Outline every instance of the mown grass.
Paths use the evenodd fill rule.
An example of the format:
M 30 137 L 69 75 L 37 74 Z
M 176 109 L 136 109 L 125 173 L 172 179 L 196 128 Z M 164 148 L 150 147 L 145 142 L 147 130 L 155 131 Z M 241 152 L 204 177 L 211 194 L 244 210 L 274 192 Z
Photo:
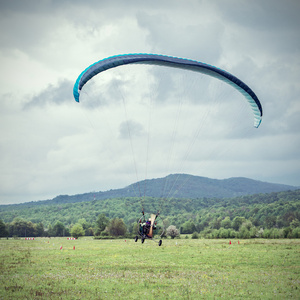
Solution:
M 143 297 L 150 299 L 158 298 L 163 299 L 243 299 L 247 298 L 260 299 L 300 299 L 300 240 L 242 240 L 239 245 L 237 240 L 233 240 L 230 246 L 228 240 L 193 240 L 189 239 L 165 240 L 160 248 L 153 241 L 147 241 L 143 244 L 128 240 L 94 240 L 90 238 L 84 237 L 75 241 L 71 241 L 66 238 L 37 238 L 33 240 L 0 240 L 0 299 L 116 299 L 120 298 L 129 299 L 139 299 Z

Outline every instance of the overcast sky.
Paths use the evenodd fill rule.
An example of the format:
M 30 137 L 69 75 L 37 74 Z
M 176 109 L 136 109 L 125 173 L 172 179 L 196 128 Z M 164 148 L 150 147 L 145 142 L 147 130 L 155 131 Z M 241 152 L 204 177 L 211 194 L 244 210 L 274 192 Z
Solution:
M 80 1 L 72 0 L 6 1 L 0 0 L 0 134 L 0 204 L 5 204 L 50 199 L 61 194 L 72 194 L 121 188 L 138 180 L 161 177 L 171 173 L 185 173 L 219 179 L 241 176 L 263 181 L 300 186 L 300 32 L 300 1 L 254 0 L 250 1 L 232 0 L 222 1 L 180 0 L 138 1 L 110 0 Z M 262 103 L 264 114 L 261 126 L 257 130 L 253 126 L 253 118 L 250 107 L 241 95 L 221 82 L 196 73 L 142 65 L 117 68 L 96 76 L 83 90 L 80 104 L 74 101 L 72 93 L 73 86 L 79 74 L 92 63 L 110 56 L 128 53 L 153 53 L 193 59 L 220 67 L 240 78 L 253 89 Z

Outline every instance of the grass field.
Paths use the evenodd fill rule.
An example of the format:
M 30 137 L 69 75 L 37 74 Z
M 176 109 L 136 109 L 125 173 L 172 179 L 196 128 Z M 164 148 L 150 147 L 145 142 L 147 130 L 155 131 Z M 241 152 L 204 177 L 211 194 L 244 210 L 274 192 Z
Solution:
M 300 299 L 300 240 L 241 240 L 239 245 L 236 239 L 229 246 L 229 240 L 198 240 L 186 239 L 164 240 L 161 247 L 151 241 L 147 241 L 143 244 L 129 240 L 94 240 L 86 236 L 75 241 L 64 238 L 37 238 L 33 240 L 18 239 L 0 240 L 0 281 L 1 285 L 0 299 L 138 299 L 142 298 L 151 299 L 216 299 L 220 298 L 229 299 Z

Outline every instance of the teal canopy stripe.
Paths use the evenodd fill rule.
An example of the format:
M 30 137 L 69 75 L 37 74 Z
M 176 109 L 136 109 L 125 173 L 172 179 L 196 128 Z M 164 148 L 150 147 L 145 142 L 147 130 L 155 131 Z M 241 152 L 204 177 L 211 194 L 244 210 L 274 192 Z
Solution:
M 254 125 L 257 129 L 261 122 L 263 113 L 261 104 L 258 98 L 251 88 L 242 81 L 233 75 L 221 69 L 214 66 L 193 60 L 156 54 L 125 54 L 121 55 L 118 55 L 106 58 L 91 65 L 81 73 L 75 83 L 73 90 L 73 94 L 76 101 L 79 102 L 80 92 L 84 85 L 94 76 L 106 70 L 120 66 L 130 64 L 143 64 L 165 66 L 189 70 L 208 75 L 223 81 L 229 84 L 239 91 L 248 101 L 254 113 Z

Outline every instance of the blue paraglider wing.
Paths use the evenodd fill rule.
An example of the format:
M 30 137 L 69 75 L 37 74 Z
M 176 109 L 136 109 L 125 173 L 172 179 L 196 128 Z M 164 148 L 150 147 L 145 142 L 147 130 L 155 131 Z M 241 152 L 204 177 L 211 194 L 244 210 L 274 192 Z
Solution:
M 223 70 L 205 63 L 187 59 L 153 54 L 126 54 L 124 55 L 119 55 L 106 58 L 91 65 L 80 74 L 74 85 L 73 94 L 76 101 L 79 102 L 80 92 L 84 85 L 93 77 L 103 71 L 123 65 L 140 63 L 141 64 L 149 64 L 165 66 L 189 70 L 199 72 L 216 78 L 229 84 L 243 94 L 251 106 L 254 114 L 254 125 L 257 129 L 261 122 L 263 113 L 261 103 L 253 91 L 242 81 L 233 75 Z

